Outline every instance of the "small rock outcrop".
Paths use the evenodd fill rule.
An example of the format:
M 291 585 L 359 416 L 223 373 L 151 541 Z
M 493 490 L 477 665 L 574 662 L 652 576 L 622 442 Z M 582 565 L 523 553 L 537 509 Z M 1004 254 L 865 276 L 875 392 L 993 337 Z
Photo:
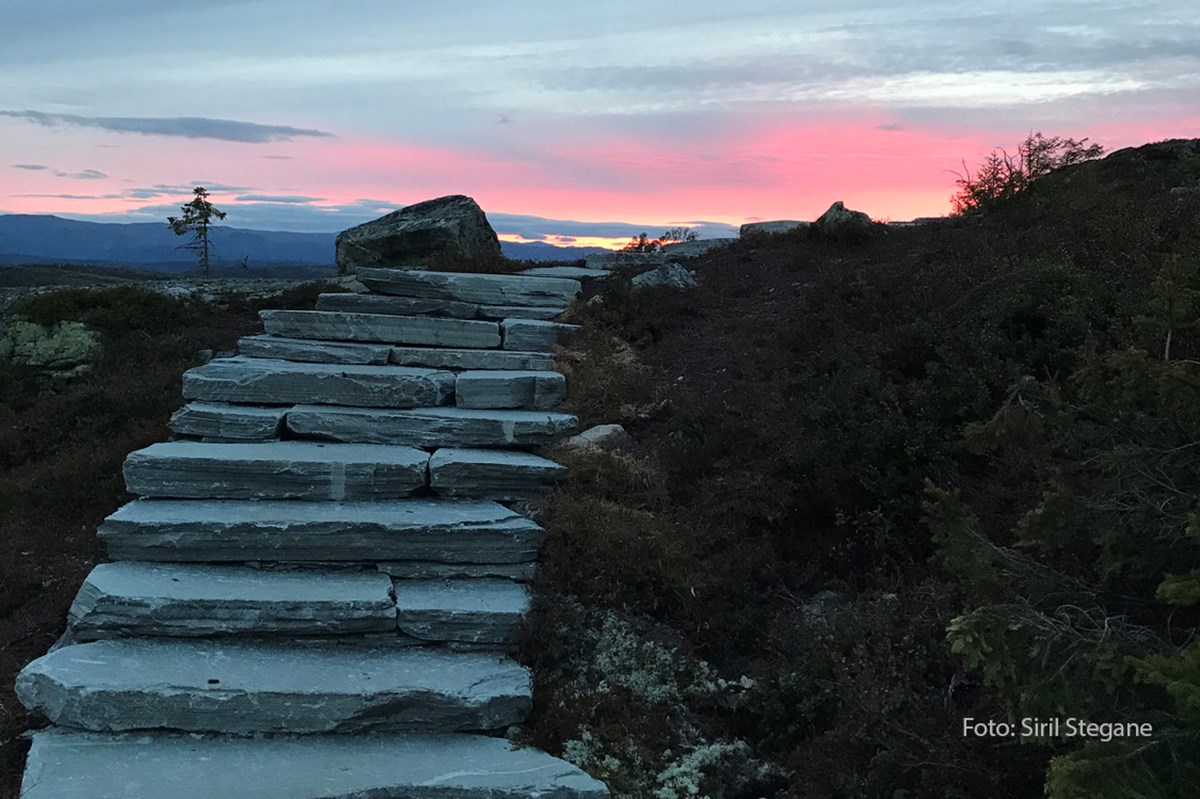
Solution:
M 806 221 L 788 220 L 773 220 L 743 224 L 739 230 L 739 236 L 743 238 L 756 235 L 775 234 L 784 233 L 799 229 L 806 229 L 812 224 Z
M 635 289 L 665 286 L 680 288 L 690 288 L 698 285 L 694 274 L 682 266 L 675 264 L 666 264 L 632 278 L 632 284 Z
M 419 261 L 447 249 L 456 249 L 465 255 L 498 256 L 502 253 L 498 238 L 479 205 L 471 198 L 464 195 L 452 195 L 415 204 L 339 233 L 335 242 L 338 275 L 353 273 L 364 267 L 388 267 L 417 265 Z
M 885 228 L 873 222 L 865 212 L 847 209 L 842 201 L 837 201 L 814 223 L 814 227 L 825 237 L 841 241 L 855 241 L 862 240 Z
M 593 427 L 579 434 L 570 437 L 563 443 L 564 447 L 572 449 L 585 448 L 596 448 L 604 450 L 615 450 L 627 448 L 631 442 L 630 436 L 621 424 L 606 424 Z

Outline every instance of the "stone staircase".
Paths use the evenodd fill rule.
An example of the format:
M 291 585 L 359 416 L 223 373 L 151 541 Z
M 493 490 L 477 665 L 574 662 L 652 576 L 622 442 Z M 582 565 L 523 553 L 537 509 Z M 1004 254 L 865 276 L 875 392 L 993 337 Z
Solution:
M 24 799 L 211 799 L 314 799 L 403 797 L 605 799 L 607 788 L 572 765 L 500 737 L 531 712 L 532 694 L 529 672 L 511 658 L 529 599 L 526 588 L 544 531 L 510 505 L 537 496 L 562 477 L 563 467 L 528 450 L 577 432 L 577 419 L 553 410 L 565 394 L 564 376 L 554 371 L 553 345 L 574 328 L 553 321 L 581 288 L 570 279 L 370 269 L 358 274 L 372 294 L 322 294 L 315 311 L 263 311 L 265 334 L 242 339 L 238 356 L 214 360 L 184 375 L 185 406 L 172 416 L 173 439 L 129 454 L 123 472 L 135 499 L 105 520 L 98 532 L 115 562 L 95 566 L 72 603 L 65 638 L 18 675 L 17 696 L 54 725 L 34 734 L 22 788 Z

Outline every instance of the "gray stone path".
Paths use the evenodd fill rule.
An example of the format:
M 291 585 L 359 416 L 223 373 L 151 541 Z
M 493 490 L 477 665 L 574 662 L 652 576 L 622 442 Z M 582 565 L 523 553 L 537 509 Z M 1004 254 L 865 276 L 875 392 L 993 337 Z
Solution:
M 171 417 L 173 439 L 129 454 L 124 469 L 128 489 L 141 497 L 114 512 L 97 531 L 115 562 L 96 565 L 74 599 L 63 640 L 18 675 L 17 696 L 54 725 L 34 736 L 22 791 L 35 799 L 94 799 L 240 796 L 274 799 L 358 797 L 606 799 L 608 789 L 567 762 L 472 731 L 498 732 L 525 719 L 533 704 L 529 673 L 511 658 L 529 601 L 527 588 L 544 530 L 503 503 L 533 498 L 555 485 L 565 468 L 530 451 L 578 432 L 578 419 L 552 410 L 565 395 L 565 378 L 554 370 L 553 346 L 575 328 L 552 321 L 580 291 L 577 280 L 373 269 L 359 275 L 378 294 L 321 296 L 317 311 L 264 311 L 266 334 L 242 339 L 239 356 L 214 360 L 184 375 L 184 406 Z

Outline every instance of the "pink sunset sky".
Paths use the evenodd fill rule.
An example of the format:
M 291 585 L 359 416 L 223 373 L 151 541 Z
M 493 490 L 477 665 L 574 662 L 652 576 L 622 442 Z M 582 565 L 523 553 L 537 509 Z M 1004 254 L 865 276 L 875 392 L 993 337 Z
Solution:
M 740 4 L 612 1 L 588 10 L 563 2 L 330 3 L 313 0 L 214 0 L 197 20 L 188 7 L 132 0 L 65 0 L 6 9 L 0 50 L 0 213 L 37 213 L 100 221 L 162 221 L 203 184 L 232 227 L 334 232 L 414 202 L 456 192 L 474 196 L 505 240 L 615 246 L 638 232 L 689 224 L 707 236 L 731 235 L 747 220 L 815 218 L 837 199 L 886 221 L 946 214 L 956 175 L 996 147 L 1014 148 L 1029 132 L 1087 138 L 1112 150 L 1167 138 L 1200 136 L 1200 21 L 1185 2 L 1031 2 L 987 8 L 944 2 L 830 4 L 749 0 Z

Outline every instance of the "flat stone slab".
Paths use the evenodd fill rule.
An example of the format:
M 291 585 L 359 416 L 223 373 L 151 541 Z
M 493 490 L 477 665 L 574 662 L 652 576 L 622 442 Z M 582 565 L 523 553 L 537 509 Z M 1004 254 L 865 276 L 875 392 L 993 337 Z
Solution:
M 483 305 L 446 299 L 403 297 L 375 294 L 330 293 L 318 295 L 316 311 L 338 311 L 373 314 L 388 314 L 402 316 L 431 316 L 470 319 L 499 320 L 511 317 L 551 320 L 566 310 L 565 305 L 561 307 L 514 306 L 508 305 Z
M 349 733 L 375 730 L 444 732 L 494 730 L 524 720 L 532 704 L 528 671 L 511 660 L 493 655 L 407 648 L 375 650 L 333 646 L 296 646 L 211 640 L 119 639 L 74 645 L 57 649 L 27 665 L 16 678 L 16 693 L 26 708 L 43 713 L 52 723 L 94 731 L 161 729 L 243 735 L 258 733 Z
M 294 435 L 348 443 L 395 444 L 419 447 L 465 447 L 478 448 L 535 446 L 554 442 L 578 430 L 578 418 L 567 414 L 520 410 L 491 410 L 444 407 L 403 410 L 352 408 L 300 405 L 287 412 L 287 427 Z
M 243 441 L 261 441 L 278 439 L 287 408 L 243 406 L 221 403 L 193 402 L 174 412 L 170 421 L 171 429 L 176 435 L 199 438 L 214 438 Z
M 297 338 L 383 342 L 397 344 L 475 348 L 494 348 L 500 345 L 498 322 L 434 317 L 416 317 L 344 312 L 287 310 L 260 311 L 265 331 L 272 335 Z
M 510 350 L 544 352 L 552 351 L 555 345 L 580 329 L 580 326 L 554 322 L 520 319 L 507 319 L 502 322 L 504 341 L 504 349 Z
M 518 273 L 523 276 L 542 277 L 552 277 L 576 279 L 605 278 L 612 274 L 609 269 L 571 266 L 547 266 L 545 267 L 536 267 L 524 270 Z
M 508 579 L 460 579 L 456 580 L 397 580 L 394 585 L 397 624 L 402 633 L 430 642 L 451 641 L 478 644 L 507 644 L 515 641 L 521 619 L 529 608 L 529 595 L 525 588 Z
M 208 799 L 225 796 L 243 799 L 576 799 L 608 799 L 608 788 L 571 764 L 530 747 L 517 748 L 502 738 L 463 734 L 442 735 L 398 734 L 285 736 L 264 738 L 236 738 L 159 732 L 102 734 L 50 729 L 34 734 L 21 791 L 22 799 Z
M 549 352 L 528 352 L 497 350 L 485 350 L 396 347 L 392 349 L 392 363 L 407 366 L 462 370 L 471 369 L 494 370 L 553 370 L 555 365 L 554 355 Z
M 387 631 L 395 627 L 395 604 L 390 594 L 391 582 L 385 574 L 365 572 L 273 571 L 228 566 L 161 564 L 126 561 L 97 565 L 84 582 L 67 615 L 71 630 L 77 640 L 138 636 L 198 637 L 247 634 L 333 635 Z
M 424 299 L 443 299 L 488 305 L 545 306 L 560 308 L 567 306 L 582 289 L 578 281 L 560 278 L 532 277 L 513 275 L 497 275 L 369 268 L 359 270 L 357 276 L 360 281 L 374 291 L 385 294 Z
M 536 562 L 484 564 L 468 563 L 446 563 L 414 561 L 381 562 L 376 566 L 380 572 L 397 578 L 414 579 L 502 578 L 523 582 L 531 580 L 536 570 Z
M 205 562 L 279 561 L 301 563 L 365 562 L 403 562 L 462 564 L 522 564 L 534 561 L 545 532 L 538 524 L 494 502 L 419 499 L 387 502 L 310 503 L 301 501 L 139 500 L 124 505 L 104 521 L 97 531 L 113 559 L 152 561 Z
M 430 459 L 429 466 L 431 486 L 437 495 L 449 498 L 476 498 L 511 501 L 534 498 L 552 487 L 565 473 L 565 467 L 547 459 L 526 453 L 499 450 L 446 448 L 437 450 Z
M 313 363 L 297 363 L 281 360 L 237 357 L 218 359 L 183 373 L 183 394 L 185 399 L 215 402 L 282 404 L 308 403 L 401 408 L 443 405 L 452 402 L 455 377 L 451 372 L 421 368 Z
M 304 362 L 371 365 L 387 365 L 390 360 L 391 346 L 387 344 L 353 343 L 279 337 L 268 334 L 241 338 L 238 343 L 238 352 L 245 357 L 275 359 Z
M 426 486 L 427 454 L 415 448 L 353 444 L 328 444 L 298 441 L 259 443 L 213 443 L 179 441 L 154 444 L 127 456 L 123 470 L 128 491 L 146 497 L 190 498 L 344 500 L 401 498 Z
M 459 408 L 474 409 L 530 409 L 547 410 L 557 407 L 566 397 L 566 381 L 564 375 L 554 371 L 483 370 L 479 371 L 464 371 L 458 375 L 455 391 L 456 403 Z
M 585 257 L 585 268 L 611 270 L 631 266 L 638 267 L 665 263 L 670 259 L 664 252 L 652 252 L 648 253 L 619 251 L 592 254 Z

